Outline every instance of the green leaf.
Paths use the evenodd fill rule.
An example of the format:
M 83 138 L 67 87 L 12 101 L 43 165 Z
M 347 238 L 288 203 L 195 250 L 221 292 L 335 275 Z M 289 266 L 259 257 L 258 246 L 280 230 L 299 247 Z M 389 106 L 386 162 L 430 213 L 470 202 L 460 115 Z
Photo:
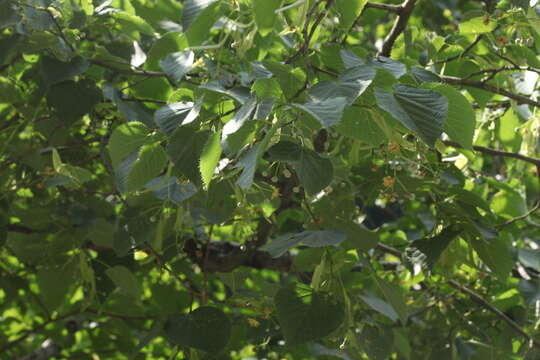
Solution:
M 383 131 L 377 122 L 382 120 L 380 119 L 374 119 L 370 111 L 362 108 L 350 107 L 345 110 L 343 117 L 340 123 L 333 128 L 341 135 L 353 138 L 360 141 L 377 147 L 387 139 Z
M 231 335 L 231 323 L 227 316 L 220 310 L 214 307 L 204 306 L 198 308 L 189 314 L 182 314 L 170 316 L 164 327 L 165 334 L 169 342 L 178 345 L 197 349 L 213 353 L 221 351 L 227 344 Z
M 302 149 L 299 160 L 294 165 L 295 169 L 298 174 L 300 181 L 304 187 L 307 194 L 313 196 L 328 186 L 331 182 L 333 178 L 333 167 L 332 163 L 329 159 L 324 158 L 314 151 L 307 149 Z
M 256 79 L 252 87 L 252 91 L 256 94 L 258 99 L 274 98 L 279 99 L 282 95 L 282 91 L 278 81 L 274 78 L 262 78 Z
M 388 302 L 392 307 L 398 315 L 401 322 L 404 326 L 406 324 L 409 315 L 409 311 L 401 293 L 399 288 L 394 285 L 389 283 L 382 279 L 376 277 L 376 282 L 380 290 Z
M 143 145 L 139 152 L 138 157 L 135 161 L 131 170 L 127 178 L 127 191 L 133 191 L 138 190 L 141 188 L 151 180 L 160 174 L 167 163 L 167 156 L 164 149 L 159 143 L 148 145 Z
M 511 218 L 521 216 L 527 212 L 527 206 L 524 198 L 517 191 L 509 190 L 501 190 L 494 195 L 491 200 L 490 206 L 493 211 L 496 215 L 510 219 Z
M 533 280 L 526 280 L 522 279 L 519 283 L 519 289 L 525 301 L 528 306 L 535 306 L 540 300 L 540 280 L 535 279 Z
M 184 34 L 179 32 L 169 32 L 153 42 L 152 46 L 149 51 L 147 56 L 147 60 L 145 66 L 147 69 L 156 71 L 160 70 L 160 61 L 165 57 L 172 53 L 174 53 L 182 51 L 189 46 L 188 42 Z
M 114 167 L 117 167 L 122 160 L 141 146 L 148 143 L 149 141 L 150 130 L 143 124 L 139 122 L 130 122 L 118 126 L 113 132 L 109 140 L 108 147 L 109 153 Z
M 497 23 L 493 17 L 491 17 L 486 13 L 485 15 L 473 17 L 459 23 L 459 32 L 464 35 L 479 34 L 483 34 L 492 32 L 497 26 Z
M 370 291 L 366 291 L 362 294 L 358 296 L 373 309 L 387 317 L 391 320 L 395 322 L 399 319 L 398 315 L 391 305 L 371 292 Z
M 371 66 L 367 65 L 359 65 L 345 70 L 344 72 L 340 74 L 338 81 L 322 81 L 311 87 L 308 91 L 310 102 L 315 103 L 333 98 L 342 97 L 347 98 L 347 105 L 352 105 L 357 98 L 369 87 L 375 77 L 376 73 L 375 69 Z
M 59 308 L 67 299 L 69 287 L 74 283 L 74 274 L 72 266 L 66 266 L 58 268 L 52 268 L 42 269 L 37 272 L 36 277 L 37 284 L 39 288 L 42 300 L 49 311 L 53 311 Z
M 154 114 L 154 121 L 165 134 L 169 136 L 173 134 L 176 129 L 181 125 L 189 124 L 197 118 L 201 109 L 202 101 L 198 101 L 197 103 L 189 102 L 177 102 L 166 105 L 157 110 Z
M 334 230 L 322 230 L 318 231 L 306 231 L 299 233 L 291 233 L 283 235 L 275 239 L 269 244 L 260 249 L 268 252 L 273 257 L 278 257 L 284 254 L 289 250 L 300 245 L 311 247 L 338 246 L 345 240 L 346 236 L 343 232 Z
M 427 88 L 435 91 L 448 99 L 448 115 L 443 128 L 450 138 L 466 148 L 472 150 L 472 145 L 476 121 L 476 115 L 469 101 L 457 90 L 455 88 L 445 84 L 431 84 L 423 84 L 421 88 Z
M 73 81 L 65 81 L 51 86 L 47 95 L 47 102 L 49 106 L 53 108 L 62 121 L 69 123 L 78 119 L 92 110 L 102 99 L 101 93 L 93 81 L 87 80 L 82 80 L 77 82 Z
M 484 240 L 472 240 L 471 244 L 481 259 L 500 280 L 505 281 L 511 273 L 514 263 L 513 259 L 508 248 L 505 243 L 505 239 L 500 235 L 488 241 Z
M 255 145 L 244 154 L 240 159 L 234 168 L 244 168 L 240 176 L 236 182 L 236 184 L 245 190 L 251 187 L 257 166 L 259 158 L 259 151 L 260 147 L 259 145 Z
M 81 57 L 77 56 L 66 62 L 47 56 L 42 56 L 40 63 L 41 71 L 43 79 L 48 86 L 53 85 L 73 78 L 86 72 L 89 66 L 89 64 L 87 60 Z
M 277 16 L 275 12 L 282 4 L 283 0 L 252 0 L 254 17 L 255 23 L 260 34 L 264 37 L 273 31 Z
M 340 24 L 342 28 L 348 31 L 351 26 L 358 16 L 360 15 L 368 1 L 366 0 L 338 0 L 334 3 L 339 14 L 340 20 Z
M 218 165 L 221 155 L 222 150 L 220 143 L 220 136 L 219 131 L 210 135 L 206 144 L 205 145 L 201 155 L 200 162 L 200 170 L 204 186 L 207 189 L 215 172 L 216 166 Z
M 344 110 L 347 103 L 347 98 L 343 97 L 336 97 L 330 98 L 314 103 L 298 104 L 293 104 L 291 105 L 307 113 L 320 123 L 326 128 L 328 128 L 339 123 L 343 115 Z
M 352 221 L 345 221 L 338 223 L 337 228 L 341 231 L 345 232 L 346 236 L 346 241 L 344 242 L 342 247 L 346 249 L 353 249 L 365 251 L 369 250 L 373 248 L 378 245 L 379 239 L 379 235 L 375 232 L 367 229 L 361 225 L 356 223 Z
M 193 65 L 195 57 L 194 53 L 190 51 L 184 51 L 180 52 L 176 52 L 168 55 L 162 59 L 159 63 L 161 68 L 170 79 L 172 79 L 175 83 L 179 83 L 183 78 L 191 69 Z
M 209 135 L 209 131 L 200 131 L 188 126 L 182 126 L 177 129 L 172 136 L 167 147 L 167 153 L 170 159 L 174 164 L 176 173 L 177 173 L 186 177 L 197 185 L 201 185 L 202 181 L 199 169 L 199 160 Z
M 429 146 L 433 147 L 436 141 L 442 133 L 444 124 L 448 114 L 448 100 L 443 96 L 431 90 L 421 89 L 405 85 L 397 84 L 393 86 L 394 92 L 393 94 L 379 88 L 375 88 L 375 96 L 379 107 L 389 113 L 403 124 L 408 129 L 419 135 Z
M 238 131 L 243 126 L 245 122 L 252 118 L 252 115 L 256 107 L 257 103 L 255 97 L 251 97 L 246 101 L 232 119 L 229 120 L 224 126 L 222 132 L 222 142 L 226 143 L 228 137 Z
M 106 274 L 120 290 L 124 294 L 138 300 L 142 294 L 142 289 L 141 285 L 137 279 L 129 269 L 124 266 L 118 265 L 113 267 L 109 268 L 105 271 Z
M 121 11 L 119 12 L 115 12 L 113 16 L 126 30 L 131 31 L 136 31 L 142 33 L 146 35 L 153 36 L 155 32 L 151 25 L 147 23 L 144 19 L 136 15 L 131 14 L 127 12 Z
M 274 297 L 274 301 L 277 312 L 277 317 L 283 332 L 286 341 L 286 345 L 291 347 L 322 338 L 327 336 L 337 329 L 343 322 L 345 317 L 344 314 L 343 306 L 324 294 L 320 293 L 312 293 L 310 303 L 305 303 L 295 292 L 293 288 L 289 287 L 285 287 L 280 289 Z
M 302 151 L 302 147 L 298 144 L 294 142 L 286 140 L 283 140 L 271 147 L 268 151 L 270 161 L 280 161 L 295 162 L 299 160 L 301 156 Z
M 417 240 L 413 242 L 407 249 L 404 255 L 405 259 L 412 264 L 418 264 L 428 270 L 432 270 L 444 251 L 450 244 L 462 231 L 460 230 L 455 230 L 450 227 L 447 227 L 434 237 Z
M 222 10 L 221 1 L 209 0 L 188 0 L 184 6 L 184 10 L 182 16 L 182 20 L 185 32 L 190 46 L 198 46 L 208 39 L 209 34 L 212 27 L 221 15 Z
M 305 81 L 306 75 L 301 69 L 297 68 L 293 69 L 291 66 L 279 63 L 280 62 L 266 60 L 262 62 L 264 68 L 272 73 L 278 80 L 280 84 L 283 94 L 289 97 L 295 94 L 302 88 Z

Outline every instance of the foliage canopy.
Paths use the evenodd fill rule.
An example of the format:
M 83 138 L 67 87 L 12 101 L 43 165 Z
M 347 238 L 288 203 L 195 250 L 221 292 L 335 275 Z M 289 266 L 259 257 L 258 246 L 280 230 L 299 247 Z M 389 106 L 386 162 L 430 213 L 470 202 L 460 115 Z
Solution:
M 534 1 L 406 0 L 402 3 L 359 0 L 0 0 L 0 359 L 464 359 L 539 359 L 538 309 L 540 305 L 540 223 L 536 211 L 540 205 L 539 114 L 537 83 L 540 71 L 540 6 Z

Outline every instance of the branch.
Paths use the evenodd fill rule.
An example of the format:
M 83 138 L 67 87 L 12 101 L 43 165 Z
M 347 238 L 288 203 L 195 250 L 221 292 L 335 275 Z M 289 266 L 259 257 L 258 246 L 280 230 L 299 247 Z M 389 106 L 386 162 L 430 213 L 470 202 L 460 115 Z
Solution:
M 520 326 L 504 313 L 486 301 L 482 297 L 472 290 L 464 286 L 453 280 L 449 280 L 448 283 L 451 286 L 457 289 L 461 292 L 467 295 L 474 301 L 486 309 L 490 311 L 496 315 L 504 321 L 518 333 L 528 340 L 531 344 L 540 349 L 540 343 L 534 338 L 530 335 L 525 332 Z
M 449 58 L 434 62 L 434 64 L 437 64 L 449 62 L 457 59 L 461 58 L 467 54 L 475 45 L 479 43 L 483 36 L 483 34 L 478 34 L 480 35 L 477 35 L 473 42 L 470 43 L 460 54 L 453 56 L 449 57 Z
M 74 311 L 66 314 L 58 316 L 54 319 L 50 319 L 38 325 L 31 329 L 24 332 L 24 334 L 0 347 L 0 354 L 4 353 L 21 342 L 23 341 L 31 335 L 36 333 L 40 331 L 50 324 L 59 321 L 63 320 L 71 316 L 75 315 L 79 313 L 78 311 Z
M 510 66 L 504 66 L 497 68 L 486 69 L 475 72 L 470 74 L 463 79 L 468 79 L 479 75 L 488 74 L 490 75 L 480 81 L 484 82 L 488 81 L 492 79 L 499 73 L 505 71 L 527 71 L 534 72 L 540 75 L 540 69 L 537 69 L 530 66 L 523 66 L 514 65 Z
M 481 146 L 473 146 L 473 149 L 480 152 L 491 155 L 512 158 L 524 161 L 532 164 L 540 167 L 540 159 L 527 156 L 518 153 L 499 150 L 494 149 Z M 457 148 L 464 148 L 456 142 L 444 140 L 443 143 L 448 146 L 451 146 Z
M 385 39 L 382 46 L 380 52 L 379 50 L 378 56 L 390 57 L 392 48 L 396 40 L 399 36 L 405 29 L 408 21 L 411 15 L 415 5 L 416 0 L 405 0 L 401 6 L 400 4 L 401 9 L 398 17 L 394 23 L 393 27 L 390 32 Z
M 540 102 L 536 101 L 525 96 L 519 95 L 515 93 L 502 89 L 478 80 L 474 80 L 466 79 L 450 76 L 441 76 L 441 79 L 446 83 L 452 85 L 470 86 L 481 89 L 486 91 L 505 96 L 511 99 L 515 100 L 520 104 L 526 104 L 531 105 L 536 107 L 540 107 Z
M 365 8 L 373 8 L 383 10 L 394 13 L 399 14 L 403 11 L 403 5 L 395 5 L 387 4 L 372 2 L 368 2 L 365 6 Z

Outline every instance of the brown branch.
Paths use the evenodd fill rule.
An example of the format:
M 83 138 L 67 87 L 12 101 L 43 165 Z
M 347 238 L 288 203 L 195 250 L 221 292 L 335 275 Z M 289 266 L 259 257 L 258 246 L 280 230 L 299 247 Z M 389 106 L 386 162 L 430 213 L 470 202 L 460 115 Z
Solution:
M 160 104 L 167 104 L 167 102 L 163 100 L 152 99 L 142 98 L 122 98 L 123 101 L 132 102 L 144 102 Z
M 0 347 L 0 354 L 4 353 L 10 349 L 17 345 L 33 334 L 37 333 L 43 329 L 48 325 L 55 322 L 63 320 L 71 316 L 75 315 L 79 313 L 78 311 L 74 311 L 67 314 L 58 316 L 52 319 L 47 320 L 31 329 L 26 331 L 20 336 L 14 340 L 11 341 Z
M 483 307 L 496 315 L 504 321 L 516 332 L 525 338 L 533 345 L 538 348 L 540 348 L 540 342 L 524 331 L 520 326 L 504 313 L 486 301 L 482 297 L 472 290 L 460 284 L 454 280 L 449 280 L 448 283 L 451 286 L 455 288 L 464 294 L 468 295 L 471 299 Z
M 482 81 L 476 80 L 465 79 L 457 77 L 449 76 L 441 76 L 441 79 L 446 83 L 451 85 L 468 86 L 478 88 L 486 91 L 505 96 L 511 99 L 515 100 L 520 104 L 524 104 L 531 105 L 536 107 L 540 107 L 540 102 L 536 101 L 525 96 L 520 95 L 494 86 Z
M 399 15 L 395 21 L 393 27 L 385 39 L 382 46 L 380 52 L 379 50 L 378 56 L 390 57 L 392 48 L 396 40 L 401 34 L 405 29 L 408 21 L 411 15 L 415 5 L 416 0 L 405 0 L 403 4 L 399 6 L 402 8 L 399 12 Z
M 403 11 L 403 5 L 396 5 L 380 3 L 373 2 L 370 2 L 366 3 L 365 8 L 371 8 L 383 10 L 394 13 L 399 14 Z
M 480 152 L 491 155 L 505 157 L 512 158 L 527 162 L 540 167 L 540 159 L 527 156 L 518 153 L 499 150 L 494 149 L 481 146 L 473 146 L 473 149 Z M 464 148 L 456 142 L 444 140 L 443 142 L 445 145 L 450 146 L 457 148 Z
M 478 34 L 480 35 L 477 35 L 473 42 L 470 43 L 461 53 L 454 56 L 452 56 L 448 58 L 434 62 L 434 64 L 437 64 L 449 62 L 463 57 L 464 56 L 477 44 L 479 43 L 483 36 L 483 34 Z
M 506 71 L 527 71 L 534 72 L 540 75 L 540 69 L 537 69 L 530 66 L 517 66 L 514 65 L 510 66 L 504 66 L 497 68 L 493 68 L 481 70 L 470 74 L 463 79 L 468 79 L 478 75 L 489 74 L 486 78 L 479 80 L 485 82 L 490 80 L 498 74 L 498 73 Z
M 533 207 L 525 213 L 519 216 L 513 218 L 498 226 L 501 227 L 506 226 L 514 223 L 521 220 L 525 219 L 532 214 L 537 211 L 540 207 L 540 201 L 537 201 Z

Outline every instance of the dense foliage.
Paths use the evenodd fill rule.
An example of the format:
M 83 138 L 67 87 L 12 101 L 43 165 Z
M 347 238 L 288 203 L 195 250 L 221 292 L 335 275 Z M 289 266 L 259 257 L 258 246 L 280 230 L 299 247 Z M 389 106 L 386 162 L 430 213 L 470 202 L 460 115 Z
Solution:
M 539 114 L 537 83 L 540 70 L 540 5 L 528 0 L 406 0 L 402 3 L 357 0 L 0 0 L 0 359 L 514 359 L 540 359 L 540 220 L 535 212 L 540 206 Z

